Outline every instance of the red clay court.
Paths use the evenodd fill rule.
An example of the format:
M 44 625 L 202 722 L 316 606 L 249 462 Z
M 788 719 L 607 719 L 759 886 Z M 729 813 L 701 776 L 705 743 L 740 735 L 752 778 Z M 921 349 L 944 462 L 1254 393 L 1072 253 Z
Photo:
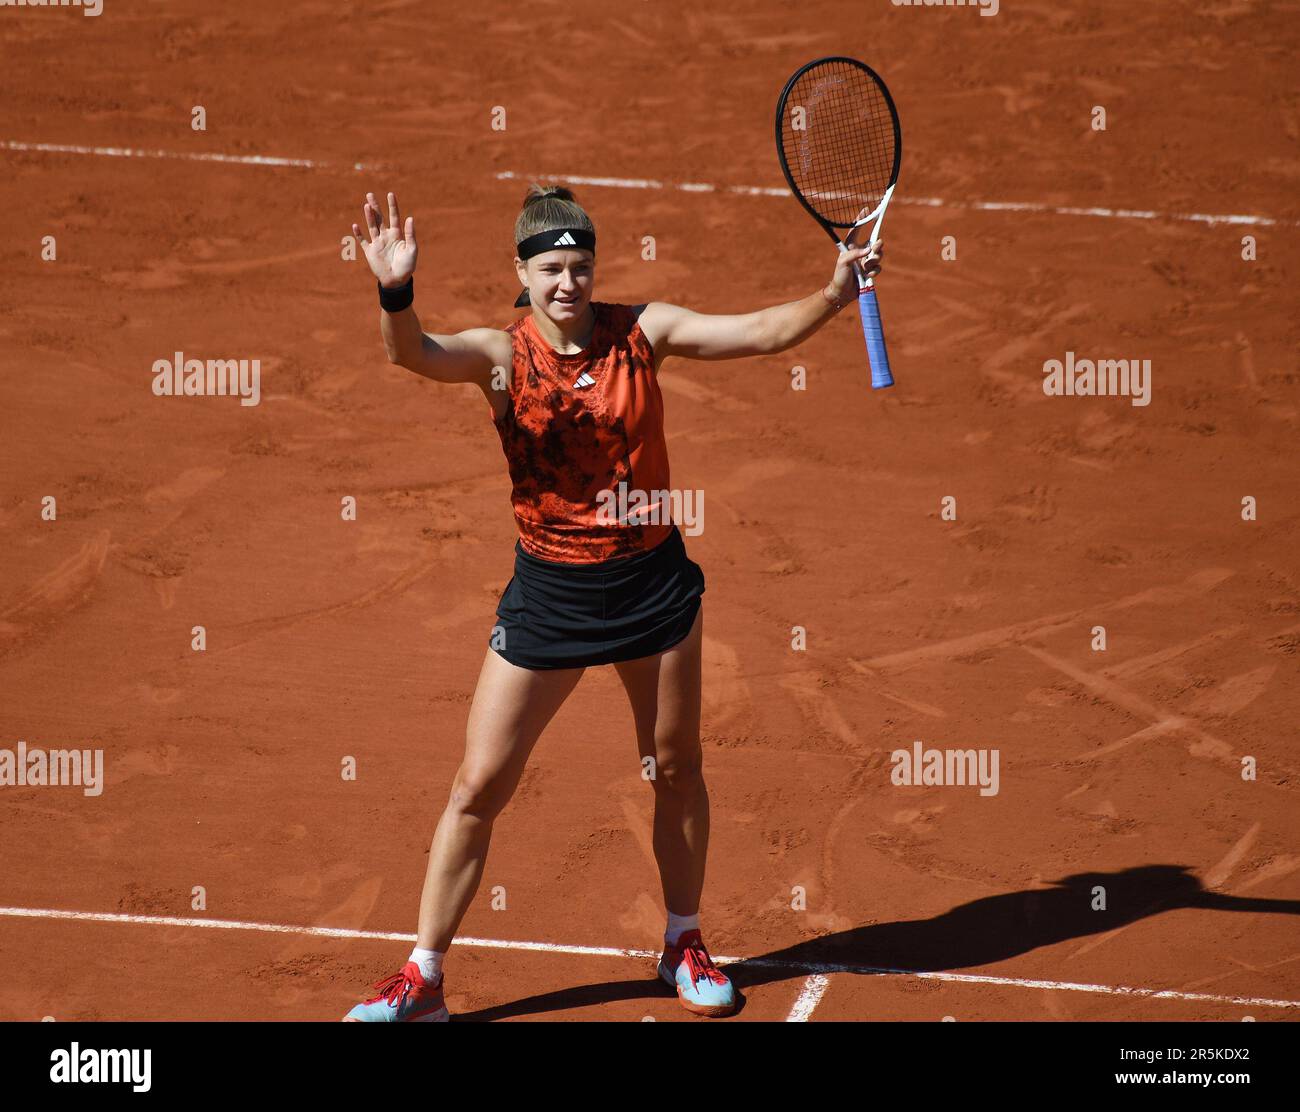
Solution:
M 736 1020 L 1295 1020 L 1300 1017 L 1297 664 L 1300 629 L 1297 488 L 1300 28 L 1294 4 L 1003 0 L 999 12 L 862 4 L 476 4 L 450 16 L 418 0 L 365 5 L 106 1 L 98 18 L 73 8 L 0 11 L 0 284 L 1 747 L 103 749 L 105 788 L 0 787 L 0 1020 L 336 1020 L 400 959 L 412 936 L 429 840 L 462 751 L 466 713 L 516 539 L 502 450 L 477 390 L 425 382 L 385 361 L 367 265 L 340 257 L 366 191 L 394 190 L 421 227 L 416 309 L 427 331 L 512 322 L 511 226 L 528 182 L 569 184 L 600 231 L 597 299 L 739 313 L 805 296 L 830 275 L 835 250 L 784 190 L 771 135 L 776 94 L 795 67 L 824 53 L 861 56 L 887 79 L 903 120 L 904 158 L 879 287 L 898 386 L 872 393 L 858 322 L 835 319 L 798 349 L 727 363 L 668 361 L 661 374 L 674 486 L 704 491 L 706 529 L 687 546 L 704 571 L 705 764 L 713 811 L 704 929 L 747 1001 Z M 457 1019 L 692 1020 L 653 975 L 664 915 L 650 845 L 650 804 L 623 690 L 610 668 L 590 670 L 539 744 L 518 794 L 497 824 L 483 885 L 448 960 L 448 1005 Z M 155 397 L 150 367 L 176 354 L 261 361 L 262 399 Z M 1151 399 L 1044 396 L 1043 363 L 1067 355 L 1151 360 Z M 914 745 L 1000 752 L 1000 790 L 891 784 L 891 752 Z

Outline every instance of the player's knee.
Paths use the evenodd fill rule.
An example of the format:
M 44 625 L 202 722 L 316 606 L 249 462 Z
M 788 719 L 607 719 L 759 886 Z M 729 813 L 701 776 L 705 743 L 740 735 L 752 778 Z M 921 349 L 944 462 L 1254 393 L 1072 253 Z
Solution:
M 653 782 L 656 791 L 666 791 L 681 795 L 693 794 L 703 789 L 702 756 L 697 750 L 694 754 L 670 756 L 657 762 Z
M 453 784 L 447 808 L 460 814 L 486 820 L 492 820 L 504 809 L 513 792 L 513 784 L 506 782 L 505 778 L 462 768 L 458 773 Z

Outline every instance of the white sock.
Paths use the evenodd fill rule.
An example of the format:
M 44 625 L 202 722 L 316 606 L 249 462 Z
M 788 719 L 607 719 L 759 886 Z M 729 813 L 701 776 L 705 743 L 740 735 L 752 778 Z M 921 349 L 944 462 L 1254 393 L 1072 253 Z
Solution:
M 665 934 L 665 943 L 669 946 L 674 946 L 685 931 L 699 928 L 700 920 L 698 913 L 690 916 L 679 916 L 668 910 L 668 922 Z
M 412 952 L 408 960 L 415 963 L 419 967 L 424 980 L 427 985 L 435 985 L 442 974 L 442 964 L 446 953 L 428 949 L 423 949 L 416 947 Z

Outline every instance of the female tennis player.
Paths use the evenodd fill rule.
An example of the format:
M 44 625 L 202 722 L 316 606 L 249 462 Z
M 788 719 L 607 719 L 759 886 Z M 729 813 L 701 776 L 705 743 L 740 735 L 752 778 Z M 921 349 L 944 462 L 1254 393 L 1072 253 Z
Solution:
M 858 295 L 852 264 L 859 261 L 873 277 L 880 269 L 877 246 L 840 253 L 830 283 L 802 299 L 742 315 L 704 315 L 662 301 L 633 306 L 594 301 L 596 236 L 592 221 L 567 188 L 532 186 L 514 225 L 515 267 L 529 313 L 506 329 L 474 328 L 451 335 L 425 334 L 412 306 L 417 247 L 413 216 L 402 221 L 395 194 L 387 194 L 388 225 L 372 193 L 363 207 L 367 237 L 351 226 L 379 283 L 381 336 L 390 362 L 442 383 L 474 383 L 486 399 L 507 460 L 518 532 L 513 577 L 502 594 L 468 718 L 464 756 L 432 840 L 420 908 L 416 946 L 401 971 L 376 984 L 379 994 L 352 1009 L 345 1020 L 394 1022 L 447 1020 L 442 963 L 482 877 L 493 824 L 514 793 L 534 744 L 588 667 L 614 664 L 631 704 L 641 758 L 653 758 L 653 845 L 667 911 L 665 946 L 657 971 L 690 1012 L 723 1016 L 736 1010 L 734 986 L 707 954 L 698 922 L 710 821 L 700 746 L 702 570 L 687 556 L 679 527 L 653 493 L 671 490 L 657 368 L 669 356 L 716 361 L 781 352 L 807 338 Z M 610 510 L 617 506 L 638 505 L 638 514 Z

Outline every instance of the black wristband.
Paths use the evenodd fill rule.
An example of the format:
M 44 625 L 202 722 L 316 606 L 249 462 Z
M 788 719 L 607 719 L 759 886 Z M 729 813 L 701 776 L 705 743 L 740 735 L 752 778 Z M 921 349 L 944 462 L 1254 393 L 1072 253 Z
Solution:
M 409 307 L 413 302 L 413 278 L 410 278 L 403 286 L 392 288 L 386 288 L 379 284 L 379 299 L 381 307 L 384 311 L 391 313 L 397 313 Z

